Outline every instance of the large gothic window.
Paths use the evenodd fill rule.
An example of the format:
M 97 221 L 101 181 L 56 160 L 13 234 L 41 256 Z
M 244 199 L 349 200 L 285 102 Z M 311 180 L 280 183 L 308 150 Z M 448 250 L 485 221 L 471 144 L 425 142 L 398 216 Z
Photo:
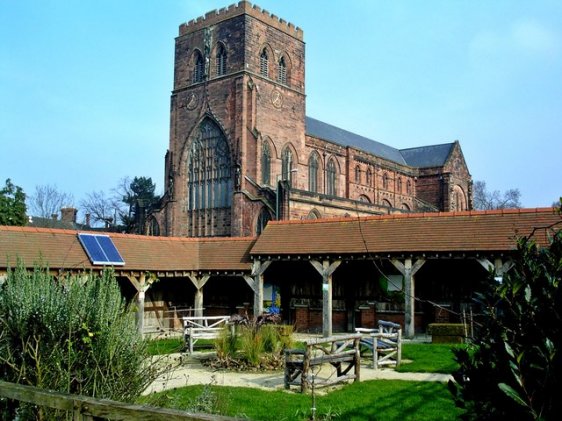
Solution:
M 271 184 L 271 178 L 270 180 L 271 170 L 271 153 L 268 141 L 264 141 L 263 144 L 262 154 L 261 161 L 261 166 L 262 184 L 269 185 Z
M 293 167 L 292 169 L 293 161 L 293 155 L 290 149 L 288 147 L 283 150 L 282 157 L 282 180 L 287 181 L 290 187 L 292 185 L 292 179 Z
M 224 135 L 219 127 L 211 119 L 205 119 L 200 125 L 192 142 L 188 158 L 188 210 L 192 211 L 216 208 L 225 208 L 230 207 L 232 193 L 231 158 L 228 144 Z
M 308 165 L 309 179 L 308 181 L 309 185 L 309 191 L 316 193 L 318 192 L 318 169 L 319 167 L 317 155 L 316 153 L 312 153 L 310 157 Z
M 268 54 L 265 48 L 264 48 L 260 56 L 260 75 L 268 77 L 269 72 L 268 55 Z
M 202 55 L 198 50 L 195 54 L 195 65 L 193 71 L 193 82 L 196 83 L 201 82 L 203 81 L 204 73 L 204 59 Z
M 227 57 L 226 55 L 226 51 L 223 45 L 219 43 L 219 46 L 217 50 L 216 59 L 216 74 L 217 76 L 221 76 L 226 74 L 226 61 Z
M 330 160 L 327 166 L 327 176 L 326 174 L 327 182 L 327 189 L 326 193 L 329 195 L 335 196 L 337 194 L 336 187 L 336 181 L 337 177 L 336 170 L 336 166 L 334 162 L 334 160 Z

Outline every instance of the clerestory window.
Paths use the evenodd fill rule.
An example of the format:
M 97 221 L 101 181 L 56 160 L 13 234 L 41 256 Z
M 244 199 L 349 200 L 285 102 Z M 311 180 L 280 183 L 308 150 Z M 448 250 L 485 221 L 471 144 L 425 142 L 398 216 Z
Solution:
M 333 160 L 330 160 L 327 166 L 327 172 L 326 176 L 327 188 L 326 192 L 328 196 L 329 195 L 335 196 L 337 194 L 336 185 L 336 166 Z
M 313 153 L 310 157 L 308 166 L 309 172 L 309 191 L 316 193 L 318 192 L 318 167 L 319 169 L 318 159 L 316 153 Z
M 287 181 L 289 186 L 293 185 L 292 181 L 292 177 L 293 169 L 292 167 L 293 163 L 293 156 L 291 151 L 288 147 L 284 149 L 282 156 L 282 180 Z

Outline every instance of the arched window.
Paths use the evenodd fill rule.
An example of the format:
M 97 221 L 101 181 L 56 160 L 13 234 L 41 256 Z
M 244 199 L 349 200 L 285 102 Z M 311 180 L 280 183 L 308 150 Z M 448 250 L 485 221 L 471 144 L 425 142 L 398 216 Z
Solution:
M 360 184 L 361 182 L 361 171 L 359 166 L 358 164 L 355 168 L 355 182 L 356 184 Z
M 406 191 L 408 195 L 412 194 L 412 185 L 411 180 L 408 180 L 406 186 Z
M 262 233 L 265 228 L 267 224 L 271 219 L 271 215 L 269 211 L 265 208 L 262 208 L 262 209 L 258 217 L 258 218 L 256 226 L 256 234 L 259 235 Z
M 327 166 L 327 172 L 326 176 L 327 188 L 326 192 L 328 196 L 329 195 L 335 196 L 337 194 L 336 185 L 337 174 L 336 171 L 336 166 L 334 162 L 334 160 L 330 160 Z
M 150 236 L 160 236 L 160 228 L 158 222 L 156 218 L 152 217 L 149 222 L 148 227 L 148 233 L 146 233 Z
M 192 142 L 188 157 L 188 211 L 196 211 L 214 208 L 225 208 L 230 207 L 232 193 L 231 160 L 229 147 L 225 137 L 220 128 L 211 120 L 207 118 L 200 125 Z
M 401 194 L 402 192 L 402 181 L 401 177 L 398 177 L 397 180 L 397 192 Z
M 388 190 L 388 183 L 389 177 L 388 179 L 388 174 L 385 172 L 383 175 L 383 189 Z
M 408 211 L 410 211 L 410 208 L 408 204 L 404 203 L 402 203 L 402 209 Z
M 366 174 L 366 184 L 369 186 L 371 186 L 372 182 L 372 172 L 371 168 L 368 168 Z
M 225 48 L 223 44 L 219 44 L 216 55 L 216 74 L 217 76 L 221 76 L 226 74 L 226 58 L 227 60 L 226 52 Z
M 195 59 L 194 63 L 195 63 L 193 71 L 193 82 L 195 83 L 202 82 L 204 77 L 204 59 L 202 55 L 199 51 L 196 51 L 195 55 Z
M 317 219 L 321 218 L 321 215 L 319 211 L 315 209 L 312 209 L 308 214 L 306 219 L 312 220 L 313 219 Z
M 267 141 L 264 141 L 263 144 L 261 163 L 262 184 L 270 185 L 271 181 L 270 177 L 271 171 L 271 154 L 269 144 Z
M 285 85 L 287 84 L 287 68 L 286 64 L 285 59 L 283 56 L 279 61 L 278 66 L 278 82 Z
M 308 172 L 309 180 L 308 179 L 309 187 L 309 191 L 316 193 L 318 192 L 318 183 L 319 165 L 317 155 L 314 151 L 309 158 L 308 168 Z
M 260 56 L 260 74 L 263 76 L 268 77 L 269 73 L 268 56 L 267 50 L 264 48 Z
M 292 185 L 292 177 L 293 167 L 292 169 L 293 161 L 293 155 L 290 149 L 288 147 L 283 150 L 282 157 L 282 180 L 287 181 L 290 187 Z
M 371 203 L 371 200 L 365 195 L 360 195 L 359 197 L 359 201 L 366 203 Z

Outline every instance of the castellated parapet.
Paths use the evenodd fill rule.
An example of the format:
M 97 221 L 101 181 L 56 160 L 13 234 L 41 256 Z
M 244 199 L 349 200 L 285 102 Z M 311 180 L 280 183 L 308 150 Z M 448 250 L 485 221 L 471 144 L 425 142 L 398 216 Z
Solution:
M 211 11 L 200 17 L 180 25 L 179 30 L 179 36 L 194 32 L 228 19 L 244 14 L 247 14 L 285 33 L 302 41 L 303 39 L 303 30 L 273 14 L 272 14 L 256 5 L 252 5 L 249 1 L 241 1 L 237 4 L 233 4 L 227 7 Z

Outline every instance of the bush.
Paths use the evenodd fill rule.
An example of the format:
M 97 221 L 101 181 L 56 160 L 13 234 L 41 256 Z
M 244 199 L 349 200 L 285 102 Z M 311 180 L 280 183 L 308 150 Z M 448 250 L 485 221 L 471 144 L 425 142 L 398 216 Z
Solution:
M 485 317 L 472 346 L 465 350 L 461 349 L 454 352 L 461 369 L 453 375 L 457 383 L 450 382 L 450 387 L 457 404 L 466 409 L 465 419 L 523 420 L 540 419 L 558 419 L 562 411 L 560 392 L 562 387 L 562 298 L 560 283 L 562 276 L 562 232 L 554 234 L 549 248 L 540 248 L 528 239 L 520 239 L 514 261 L 515 265 L 503 278 L 503 283 L 498 285 L 491 278 L 489 289 L 479 294 L 477 300 L 482 307 Z
M 139 334 L 135 324 L 134 314 L 130 311 L 123 300 L 113 272 L 108 270 L 99 275 L 91 273 L 80 277 L 72 276 L 53 278 L 46 267 L 29 271 L 20 266 L 8 272 L 7 280 L 0 288 L 0 376 L 3 380 L 74 394 L 131 402 L 157 377 L 154 365 L 148 364 L 146 343 Z
M 432 335 L 432 343 L 462 343 L 466 335 L 466 326 L 460 323 L 432 323 L 428 325 L 428 334 Z

